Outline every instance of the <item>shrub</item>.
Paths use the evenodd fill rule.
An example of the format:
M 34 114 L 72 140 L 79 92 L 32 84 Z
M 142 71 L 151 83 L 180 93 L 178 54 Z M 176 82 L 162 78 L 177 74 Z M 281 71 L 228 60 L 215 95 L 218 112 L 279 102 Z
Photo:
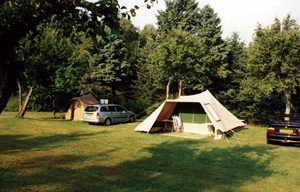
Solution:
M 19 105 L 18 96 L 14 96 L 10 97 L 10 98 L 7 104 L 5 109 L 3 110 L 7 111 L 11 111 L 14 112 L 18 111 Z

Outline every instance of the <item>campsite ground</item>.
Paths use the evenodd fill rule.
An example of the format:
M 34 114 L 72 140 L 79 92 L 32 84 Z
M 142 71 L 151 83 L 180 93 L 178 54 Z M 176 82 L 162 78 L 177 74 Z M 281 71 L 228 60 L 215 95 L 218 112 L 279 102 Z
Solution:
M 5 112 L 0 115 L 0 191 L 210 191 L 251 191 L 260 192 L 273 191 L 299 191 L 300 187 L 300 147 L 287 146 L 267 145 L 265 138 L 265 128 L 252 126 L 227 140 L 215 141 L 210 138 L 195 140 L 165 136 L 161 134 L 153 134 L 135 133 L 133 130 L 137 123 L 115 125 L 107 127 L 101 126 L 93 126 L 80 122 L 73 122 L 56 119 L 51 119 L 51 113 L 27 113 L 25 119 L 15 118 L 15 113 Z

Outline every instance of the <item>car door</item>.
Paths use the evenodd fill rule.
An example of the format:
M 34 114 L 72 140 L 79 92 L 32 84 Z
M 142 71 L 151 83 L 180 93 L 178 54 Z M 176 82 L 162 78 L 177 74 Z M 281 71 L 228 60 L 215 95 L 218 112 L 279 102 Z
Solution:
M 119 122 L 116 111 L 116 107 L 114 106 L 108 106 L 108 115 L 111 119 L 113 123 L 118 123 Z
M 116 115 L 119 121 L 120 122 L 124 122 L 128 121 L 128 115 L 126 111 L 123 107 L 117 105 L 116 108 L 117 115 L 116 113 Z

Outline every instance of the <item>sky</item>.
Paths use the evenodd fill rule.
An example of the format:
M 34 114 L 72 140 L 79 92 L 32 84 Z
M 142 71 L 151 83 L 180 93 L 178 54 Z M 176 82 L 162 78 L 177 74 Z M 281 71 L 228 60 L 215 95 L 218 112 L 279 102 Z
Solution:
M 275 16 L 281 20 L 289 14 L 300 24 L 300 0 L 198 0 L 198 4 L 200 8 L 208 4 L 211 6 L 218 15 L 221 20 L 221 22 L 223 33 L 223 38 L 229 37 L 233 32 L 239 33 L 241 40 L 247 43 L 251 41 L 255 30 L 259 22 L 263 27 L 270 26 L 274 22 Z M 137 12 L 137 16 L 132 18 L 132 21 L 135 26 L 141 29 L 147 24 L 156 24 L 157 20 L 156 21 L 157 10 L 165 10 L 165 5 L 164 0 L 158 0 L 158 3 L 154 3 L 152 9 L 147 9 L 144 3 L 144 0 L 119 0 L 119 4 L 127 6 L 129 8 L 134 7 L 132 6 L 137 5 L 141 8 Z

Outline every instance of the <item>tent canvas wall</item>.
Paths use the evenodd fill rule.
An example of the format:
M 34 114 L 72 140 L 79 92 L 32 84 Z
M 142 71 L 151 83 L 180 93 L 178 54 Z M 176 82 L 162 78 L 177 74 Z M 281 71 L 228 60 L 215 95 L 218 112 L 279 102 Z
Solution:
M 177 102 L 175 109 L 173 110 L 173 114 L 177 115 L 175 116 L 180 116 L 182 120 L 183 123 L 184 121 L 184 132 L 188 132 L 193 133 L 204 135 L 211 135 L 213 130 L 212 131 L 212 126 L 210 126 L 211 122 L 208 116 L 204 110 L 200 103 L 185 103 L 179 102 L 178 104 Z
M 231 113 L 208 91 L 203 92 L 199 94 L 187 96 L 182 96 L 177 99 L 164 101 L 153 113 L 140 124 L 135 128 L 135 131 L 140 131 L 149 133 L 153 127 L 156 122 L 162 122 L 167 119 L 171 119 L 169 118 L 176 113 L 176 106 L 181 105 L 182 108 L 187 104 L 191 105 L 192 104 L 198 104 L 199 108 L 201 106 L 203 110 L 206 114 L 208 118 L 208 122 L 202 122 L 202 127 L 207 127 L 208 124 L 214 125 L 213 126 L 216 134 L 218 130 L 222 132 L 226 132 L 230 130 L 238 127 L 245 126 L 245 124 Z M 192 130 L 197 130 L 199 123 L 195 122 L 183 122 L 185 131 Z
M 91 105 L 97 104 L 99 103 L 97 99 L 91 94 L 90 94 L 79 97 L 75 97 L 71 99 L 71 104 L 66 114 L 66 119 L 71 120 L 82 120 L 82 116 L 85 108 L 86 106 Z

